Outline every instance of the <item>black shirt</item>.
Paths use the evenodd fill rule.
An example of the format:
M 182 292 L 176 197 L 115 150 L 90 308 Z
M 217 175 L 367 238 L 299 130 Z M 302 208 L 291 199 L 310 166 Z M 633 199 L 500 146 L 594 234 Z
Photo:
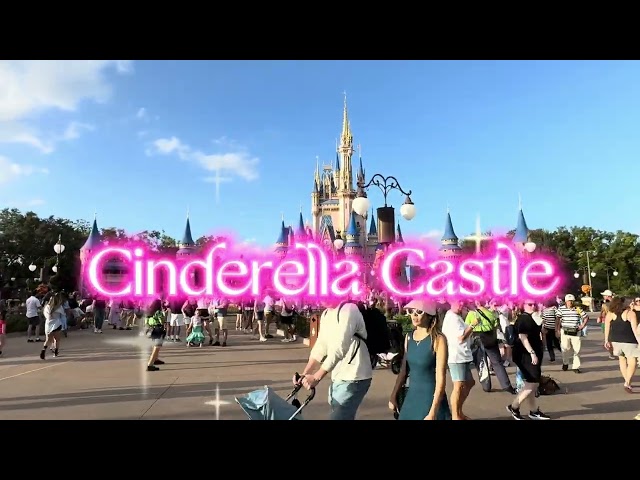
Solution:
M 75 309 L 79 307 L 79 305 L 76 299 L 75 298 L 71 298 L 68 300 L 69 308 L 71 309 Z
M 524 312 L 518 316 L 514 325 L 518 335 L 523 334 L 527 335 L 528 340 L 531 347 L 536 354 L 537 357 L 542 358 L 543 354 L 543 345 L 541 337 L 541 327 L 536 323 L 531 314 Z M 515 346 L 524 349 L 525 348 L 521 341 L 518 339 Z

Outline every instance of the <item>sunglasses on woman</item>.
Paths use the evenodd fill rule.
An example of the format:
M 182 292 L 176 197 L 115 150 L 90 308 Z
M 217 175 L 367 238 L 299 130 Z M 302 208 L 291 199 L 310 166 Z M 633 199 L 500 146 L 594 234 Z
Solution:
M 423 314 L 424 312 L 424 311 L 417 309 L 408 309 L 407 312 L 408 315 L 417 315 L 419 316 Z

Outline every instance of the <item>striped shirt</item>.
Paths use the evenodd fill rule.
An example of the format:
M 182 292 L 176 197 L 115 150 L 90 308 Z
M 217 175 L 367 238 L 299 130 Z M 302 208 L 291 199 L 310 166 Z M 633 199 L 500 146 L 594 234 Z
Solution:
M 581 325 L 583 321 L 587 319 L 587 314 L 583 311 L 581 314 L 577 312 L 575 308 L 569 308 L 565 306 L 557 308 L 556 316 L 560 318 L 561 324 L 562 329 L 568 329 L 566 330 L 577 329 Z
M 545 308 L 542 313 L 543 323 L 543 327 L 548 330 L 555 330 L 556 326 L 556 317 L 557 307 L 553 306 L 554 307 Z

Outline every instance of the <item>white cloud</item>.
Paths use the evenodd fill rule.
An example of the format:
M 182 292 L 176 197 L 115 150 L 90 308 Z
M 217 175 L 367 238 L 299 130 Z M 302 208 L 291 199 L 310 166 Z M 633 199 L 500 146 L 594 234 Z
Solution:
M 76 139 L 80 137 L 82 131 L 92 131 L 96 128 L 94 126 L 74 121 L 70 123 L 63 134 L 61 138 L 63 140 L 71 140 Z
M 21 165 L 13 162 L 6 157 L 0 156 L 0 184 L 7 183 L 24 176 L 28 176 L 36 173 L 45 174 L 49 173 L 48 169 L 36 167 L 28 165 Z
M 444 232 L 442 230 L 434 229 L 425 233 L 420 236 L 420 239 L 427 240 L 440 239 L 442 236 Z
M 216 176 L 208 176 L 203 179 L 208 182 L 224 182 L 229 181 L 234 177 L 239 177 L 247 181 L 256 180 L 259 176 L 258 169 L 259 159 L 251 155 L 245 149 L 224 137 L 215 141 L 218 145 L 226 147 L 227 152 L 207 154 L 197 150 L 193 150 L 189 145 L 183 143 L 179 138 L 173 136 L 169 138 L 156 139 L 146 151 L 147 155 L 157 154 L 164 155 L 176 154 L 181 160 L 194 162 L 206 171 L 215 172 Z
M 32 124 L 38 115 L 49 110 L 57 110 L 67 112 L 75 112 L 82 101 L 91 101 L 103 103 L 110 99 L 112 90 L 105 73 L 114 69 L 118 73 L 123 74 L 132 72 L 133 66 L 131 61 L 65 61 L 42 61 L 31 60 L 27 61 L 0 61 L 0 142 L 22 143 L 35 147 L 45 154 L 53 151 L 56 141 L 73 139 L 78 137 L 82 124 L 73 122 L 61 136 L 40 131 Z

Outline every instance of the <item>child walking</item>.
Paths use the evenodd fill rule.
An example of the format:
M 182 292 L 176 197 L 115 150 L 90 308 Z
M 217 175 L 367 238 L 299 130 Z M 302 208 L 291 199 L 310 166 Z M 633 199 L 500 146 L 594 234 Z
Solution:
M 200 314 L 200 310 L 195 310 L 195 312 L 191 318 L 189 325 L 187 328 L 187 333 L 186 344 L 188 348 L 197 345 L 202 348 L 205 338 L 203 331 L 203 320 Z

